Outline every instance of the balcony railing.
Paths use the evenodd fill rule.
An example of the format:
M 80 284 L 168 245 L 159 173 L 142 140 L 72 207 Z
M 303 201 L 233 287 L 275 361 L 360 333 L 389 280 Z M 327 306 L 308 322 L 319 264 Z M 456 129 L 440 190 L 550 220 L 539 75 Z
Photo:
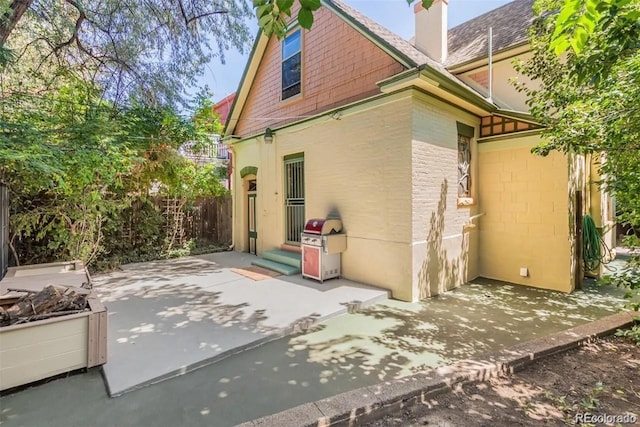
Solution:
M 208 162 L 215 159 L 224 160 L 229 160 L 229 153 L 227 147 L 222 143 L 216 143 L 194 150 L 193 144 L 186 144 L 181 147 L 179 151 L 182 155 L 196 162 Z

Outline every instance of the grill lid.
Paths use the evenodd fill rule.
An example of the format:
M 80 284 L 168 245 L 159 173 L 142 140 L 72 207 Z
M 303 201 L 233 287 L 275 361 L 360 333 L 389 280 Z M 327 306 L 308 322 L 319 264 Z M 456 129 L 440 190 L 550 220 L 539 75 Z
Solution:
M 304 230 L 305 233 L 320 235 L 325 235 L 339 232 L 342 228 L 342 224 L 341 220 L 333 219 L 311 219 L 307 221 Z

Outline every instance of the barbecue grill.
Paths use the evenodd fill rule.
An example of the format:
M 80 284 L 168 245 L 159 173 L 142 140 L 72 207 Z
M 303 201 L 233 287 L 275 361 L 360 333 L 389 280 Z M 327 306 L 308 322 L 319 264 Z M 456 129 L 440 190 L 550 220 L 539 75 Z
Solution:
M 341 276 L 341 254 L 346 248 L 346 235 L 340 232 L 342 229 L 342 221 L 335 219 L 310 219 L 305 226 L 304 231 L 301 235 L 302 259 L 302 273 L 303 277 L 312 278 L 318 280 L 322 283 L 324 280 Z

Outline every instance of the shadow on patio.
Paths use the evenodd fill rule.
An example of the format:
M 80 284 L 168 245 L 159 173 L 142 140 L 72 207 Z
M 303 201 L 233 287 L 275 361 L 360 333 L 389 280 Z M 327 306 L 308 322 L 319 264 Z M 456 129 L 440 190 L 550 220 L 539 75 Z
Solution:
M 614 288 L 589 285 L 582 291 L 566 294 L 536 289 L 483 279 L 478 279 L 451 292 L 414 304 L 390 301 L 364 309 L 357 313 L 331 320 L 305 335 L 290 340 L 290 351 L 308 351 L 309 360 L 323 365 L 337 372 L 349 365 L 367 375 L 373 374 L 380 380 L 388 380 L 492 351 L 560 331 L 618 312 L 624 303 L 622 299 L 623 292 Z

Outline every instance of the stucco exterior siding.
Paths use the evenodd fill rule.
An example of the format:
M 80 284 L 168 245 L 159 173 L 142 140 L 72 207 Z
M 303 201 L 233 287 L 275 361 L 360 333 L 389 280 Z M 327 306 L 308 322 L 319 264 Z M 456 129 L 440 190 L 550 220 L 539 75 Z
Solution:
M 566 292 L 573 290 L 572 269 L 572 251 L 570 231 L 569 161 L 562 153 L 553 152 L 546 157 L 534 156 L 529 150 L 539 142 L 537 135 L 509 140 L 482 143 L 479 147 L 479 193 L 480 211 L 484 213 L 479 222 L 479 272 L 481 276 L 521 284 Z M 528 277 L 522 277 L 519 270 L 523 267 L 528 268 Z
M 322 8 L 314 13 L 315 24 L 311 30 L 302 32 L 302 80 L 301 95 L 281 101 L 281 43 L 274 36 L 269 41 L 259 66 L 249 94 L 234 133 L 241 136 L 249 136 L 261 132 L 267 127 L 274 127 L 298 121 L 303 117 L 320 113 L 331 108 L 369 97 L 380 92 L 375 83 L 400 72 L 405 68 L 326 8 Z
M 413 100 L 412 123 L 412 296 L 414 300 L 431 296 L 460 285 L 477 276 L 477 234 L 473 227 L 466 227 L 471 217 L 477 213 L 477 206 L 458 206 L 458 172 L 457 121 L 477 129 L 479 122 L 478 118 L 448 104 L 415 91 Z M 477 155 L 475 138 L 472 142 L 472 195 L 476 194 L 477 180 Z
M 412 102 L 410 92 L 386 98 L 375 105 L 358 107 L 342 112 L 339 119 L 328 117 L 278 130 L 272 144 L 265 144 L 262 137 L 237 143 L 233 146 L 239 162 L 233 167 L 237 172 L 246 166 L 257 166 L 258 252 L 279 247 L 285 241 L 284 190 L 284 156 L 304 153 L 305 183 L 305 218 L 324 218 L 330 213 L 340 214 L 347 237 L 347 249 L 342 256 L 343 277 L 375 285 L 392 290 L 394 298 L 411 299 L 411 214 L 411 140 Z M 238 250 L 246 250 L 246 215 L 236 214 L 234 221 L 236 229 L 236 246 Z M 246 211 L 246 196 L 236 193 L 235 199 L 239 213 Z M 242 188 L 243 181 L 236 173 L 236 188 Z

